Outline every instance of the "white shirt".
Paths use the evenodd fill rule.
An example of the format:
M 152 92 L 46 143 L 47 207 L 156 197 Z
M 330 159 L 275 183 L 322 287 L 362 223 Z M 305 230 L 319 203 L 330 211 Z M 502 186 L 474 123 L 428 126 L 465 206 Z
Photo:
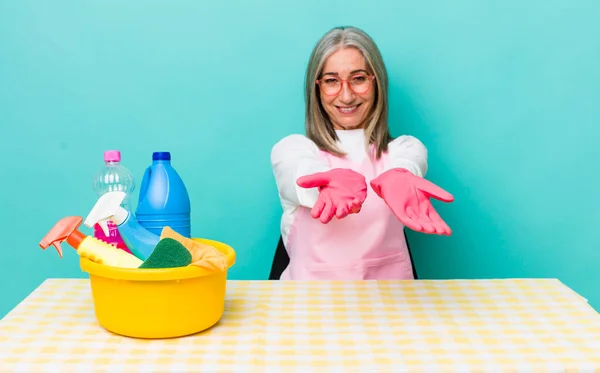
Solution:
M 318 154 L 319 149 L 314 142 L 303 135 L 295 134 L 285 137 L 274 145 L 271 152 L 271 162 L 283 211 L 281 230 L 284 241 L 286 242 L 290 227 L 294 219 L 294 214 L 299 206 L 312 208 L 317 199 L 319 191 L 315 188 L 308 189 L 299 187 L 295 182 L 299 177 L 330 170 L 329 166 Z M 394 168 L 405 168 L 417 176 L 424 177 L 427 171 L 427 149 L 419 140 L 412 136 L 405 135 L 397 138 L 390 142 L 388 146 L 389 161 L 384 166 L 384 171 Z M 347 158 L 355 162 L 360 162 L 368 155 L 365 146 L 365 134 L 363 128 L 354 130 L 335 130 L 339 140 L 337 144 L 340 149 L 347 154 Z

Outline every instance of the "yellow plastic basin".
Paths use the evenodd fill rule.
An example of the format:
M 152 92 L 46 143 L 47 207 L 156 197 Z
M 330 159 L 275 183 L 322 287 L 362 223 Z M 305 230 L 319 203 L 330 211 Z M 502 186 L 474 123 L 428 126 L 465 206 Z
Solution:
M 81 269 L 89 274 L 96 318 L 101 326 L 114 333 L 134 338 L 170 338 L 193 334 L 209 328 L 217 323 L 223 315 L 226 289 L 227 270 L 233 266 L 236 258 L 235 251 L 229 246 L 220 242 L 199 238 L 192 239 L 209 244 L 227 255 L 228 267 L 222 272 L 211 272 L 196 266 L 189 266 L 177 268 L 151 269 L 130 269 L 113 267 L 95 263 L 85 258 L 80 259 Z

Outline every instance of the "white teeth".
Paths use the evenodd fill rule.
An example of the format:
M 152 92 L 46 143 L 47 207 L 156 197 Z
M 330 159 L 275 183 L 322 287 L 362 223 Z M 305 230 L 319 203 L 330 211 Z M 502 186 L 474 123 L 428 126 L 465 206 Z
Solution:
M 341 107 L 339 108 L 341 112 L 346 113 L 347 113 L 351 112 L 357 108 L 357 105 L 350 107 Z

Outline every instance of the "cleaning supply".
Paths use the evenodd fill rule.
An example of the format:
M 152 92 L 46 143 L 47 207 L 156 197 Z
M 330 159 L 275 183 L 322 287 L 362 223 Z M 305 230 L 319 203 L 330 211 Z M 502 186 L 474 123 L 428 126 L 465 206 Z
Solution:
M 200 242 L 200 241 L 184 237 L 169 227 L 164 227 L 160 237 L 161 241 L 169 238 L 177 241 L 183 245 L 191 254 L 191 265 L 201 267 L 213 271 L 223 271 L 228 265 L 226 256 L 214 247 L 206 243 Z
M 130 209 L 130 198 L 135 187 L 134 179 L 132 174 L 126 167 L 121 164 L 121 153 L 117 150 L 109 150 L 104 152 L 104 165 L 97 173 L 94 179 L 93 188 L 98 197 L 108 192 L 115 191 L 121 191 L 127 193 L 121 205 L 124 209 Z M 120 235 L 116 226 L 113 222 L 108 222 L 108 233 L 98 225 L 94 225 L 94 237 L 117 247 L 128 252 L 130 252 L 126 244 Z
M 186 187 L 181 178 L 171 164 L 171 152 L 153 152 L 153 163 L 145 171 L 140 188 L 139 200 L 135 214 L 140 225 L 156 235 L 160 235 L 163 228 L 169 226 L 185 237 L 191 238 L 190 200 Z
M 227 256 L 228 265 L 226 270 L 215 272 L 189 265 L 184 267 L 152 269 L 134 269 L 118 268 L 97 264 L 85 258 L 80 259 L 80 269 L 89 276 L 93 313 L 97 320 L 99 326 L 115 334 L 134 338 L 155 339 L 173 338 L 197 333 L 206 330 L 218 322 L 226 309 L 227 280 L 229 269 L 235 264 L 236 256 L 234 249 L 225 243 L 199 238 L 192 238 L 212 245 Z M 116 349 L 120 343 L 130 342 L 116 337 Z M 143 344 L 147 346 L 157 346 L 146 340 Z M 131 348 L 128 352 L 135 353 Z M 155 343 L 164 344 L 160 341 Z
M 87 236 L 78 230 L 83 218 L 78 216 L 68 216 L 58 221 L 55 225 L 42 240 L 38 245 L 44 250 L 53 244 L 62 259 L 62 249 L 60 243 L 65 241 L 76 250 L 79 256 L 84 257 L 94 262 L 108 266 L 130 268 L 137 268 L 144 262 L 133 255 L 91 236 Z
M 170 268 L 183 267 L 189 265 L 191 262 L 192 257 L 190 253 L 182 244 L 175 240 L 170 238 L 164 238 L 166 239 L 161 239 L 149 257 L 141 264 L 139 268 Z
M 125 192 L 114 191 L 103 194 L 98 200 L 86 218 L 84 224 L 89 227 L 98 225 L 104 230 L 108 230 L 107 226 L 109 222 L 115 224 L 121 236 L 132 254 L 143 261 L 149 257 L 160 240 L 160 236 L 152 233 L 141 226 L 131 212 L 122 207 L 122 202 L 125 197 Z

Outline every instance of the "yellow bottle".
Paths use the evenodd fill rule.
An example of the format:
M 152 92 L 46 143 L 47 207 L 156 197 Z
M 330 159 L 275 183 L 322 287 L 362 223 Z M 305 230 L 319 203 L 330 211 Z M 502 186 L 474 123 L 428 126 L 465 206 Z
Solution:
M 79 227 L 83 220 L 82 217 L 70 216 L 59 220 L 46 236 L 42 240 L 39 245 L 43 250 L 52 245 L 54 245 L 62 259 L 62 250 L 60 243 L 65 241 L 76 250 L 79 255 L 99 264 L 116 267 L 131 268 L 138 268 L 144 261 L 123 250 L 119 249 L 92 236 L 87 236 L 78 230 Z

